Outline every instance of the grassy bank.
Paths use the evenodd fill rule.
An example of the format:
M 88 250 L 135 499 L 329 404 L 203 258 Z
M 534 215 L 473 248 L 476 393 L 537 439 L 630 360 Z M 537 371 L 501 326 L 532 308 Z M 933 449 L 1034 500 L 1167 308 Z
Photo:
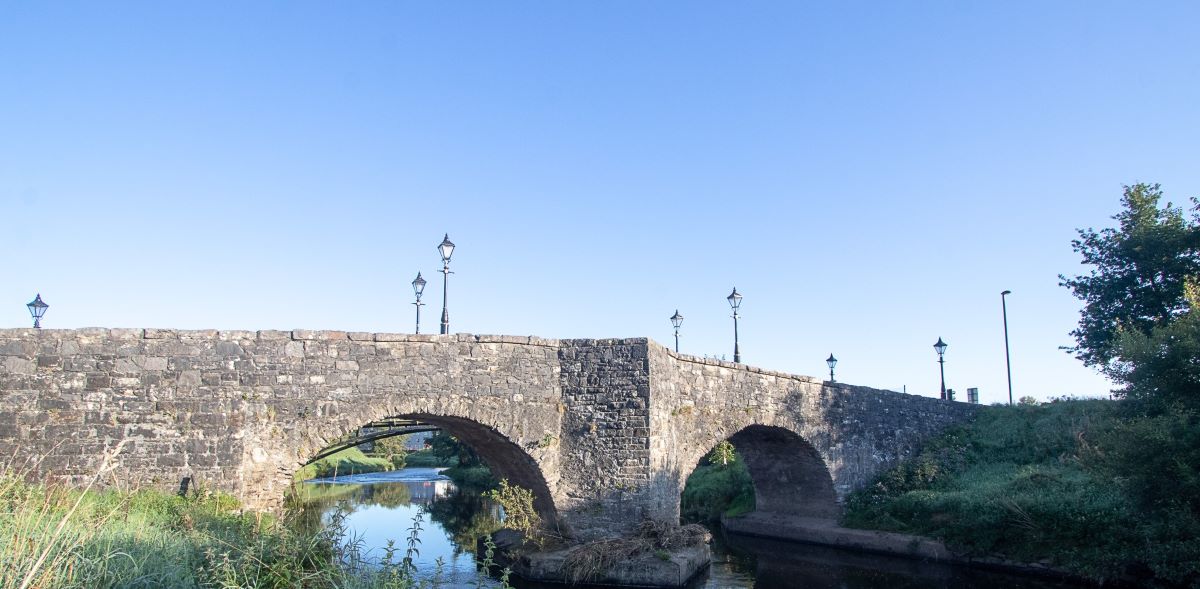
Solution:
M 405 457 L 405 463 L 406 467 L 450 467 L 458 464 L 457 459 L 450 457 L 445 457 L 435 454 L 432 450 L 424 449 L 425 450 L 412 451 L 408 452 Z
M 105 492 L 83 494 L 78 491 L 25 483 L 12 476 L 0 477 L 0 587 L 94 587 L 117 586 L 163 587 L 232 586 L 289 587 L 329 578 L 334 551 L 328 537 L 295 535 L 275 519 L 238 512 L 236 501 L 222 495 L 206 494 L 188 499 L 147 491 L 129 493 Z
M 298 482 L 316 478 L 322 478 L 335 476 L 387 471 L 397 468 L 394 462 L 385 458 L 368 456 L 356 447 L 351 447 L 307 465 L 297 471 L 294 475 L 294 480 Z M 401 462 L 399 467 L 403 467 L 405 463 Z
M 976 554 L 996 554 L 1027 562 L 1047 561 L 1093 579 L 1148 578 L 1187 585 L 1200 581 L 1200 518 L 1195 508 L 1200 434 L 1200 422 L 1190 415 L 1169 415 L 1152 418 L 1126 416 L 1120 403 L 1109 401 L 1062 401 L 1039 406 L 984 407 L 975 422 L 929 442 L 921 453 L 847 499 L 845 526 L 920 534 L 940 538 L 954 548 Z
M 10 473 L 0 473 L 0 587 L 49 589 L 105 587 L 204 588 L 253 587 L 257 588 L 376 589 L 435 588 L 441 586 L 434 571 L 422 578 L 404 562 L 406 538 L 398 537 L 395 555 L 383 563 L 367 563 L 352 545 L 345 544 L 338 516 L 325 528 L 294 526 L 289 514 L 280 519 L 241 511 L 235 499 L 220 494 L 198 493 L 186 498 L 158 492 L 88 492 L 27 483 Z

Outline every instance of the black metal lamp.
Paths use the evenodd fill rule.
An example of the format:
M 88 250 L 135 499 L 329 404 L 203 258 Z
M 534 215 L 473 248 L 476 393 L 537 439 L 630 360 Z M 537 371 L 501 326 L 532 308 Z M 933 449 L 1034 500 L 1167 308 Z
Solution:
M 941 378 L 941 399 L 944 400 L 947 398 L 944 374 L 944 354 L 948 346 L 943 340 L 939 337 L 937 342 L 933 346 L 939 357 L 938 362 L 939 362 Z
M 740 355 L 740 351 L 738 339 L 738 322 L 739 316 L 738 311 L 743 297 L 737 291 L 735 286 L 732 292 L 727 299 L 733 311 L 733 315 L 735 332 L 734 363 L 741 363 Z
M 415 302 L 413 303 L 416 307 L 416 324 L 415 333 L 420 334 L 420 307 L 424 305 L 421 299 L 426 283 L 419 271 L 417 276 L 411 284 L 413 288 L 415 296 Z
M 40 296 L 39 292 L 33 301 L 27 304 L 27 306 L 34 320 L 33 328 L 40 328 L 40 320 L 44 315 L 49 306 L 48 304 L 44 303 Z
M 444 278 L 443 301 L 443 309 L 441 325 L 441 334 L 449 334 L 449 317 L 447 303 L 447 294 L 448 276 L 450 272 L 449 267 L 450 260 L 455 248 L 455 244 L 448 239 L 448 234 L 445 234 L 443 242 L 438 247 L 444 266 L 443 270 Z
M 830 371 L 830 382 L 835 382 L 834 375 L 834 369 L 837 363 L 837 360 L 831 352 L 829 357 L 826 361 L 828 367 Z
M 677 309 L 672 317 L 669 318 L 674 328 L 675 348 L 677 354 L 679 351 L 679 329 L 684 318 Z

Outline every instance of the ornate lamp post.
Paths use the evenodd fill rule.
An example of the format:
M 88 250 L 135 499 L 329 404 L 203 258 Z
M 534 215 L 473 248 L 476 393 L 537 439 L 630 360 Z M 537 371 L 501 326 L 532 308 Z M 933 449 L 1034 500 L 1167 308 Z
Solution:
M 27 304 L 27 308 L 28 308 L 34 321 L 33 328 L 40 328 L 40 320 L 44 315 L 49 306 L 49 305 L 43 302 L 39 292 L 33 301 Z
M 946 400 L 947 396 L 944 375 L 944 354 L 948 345 L 939 337 L 938 341 L 933 346 L 939 357 L 938 362 L 939 362 L 941 378 L 941 399 Z
M 426 282 L 422 277 L 420 271 L 412 283 L 415 296 L 415 302 L 413 303 L 416 307 L 416 320 L 415 333 L 420 334 L 420 307 L 424 305 L 421 299 Z
M 676 353 L 679 353 L 679 329 L 684 318 L 680 313 L 676 310 L 673 316 L 669 318 L 674 328 L 675 348 Z
M 733 292 L 726 298 L 733 310 L 735 343 L 734 350 L 734 363 L 741 363 L 740 354 L 740 350 L 738 340 L 738 322 L 739 316 L 738 312 L 743 296 L 736 291 L 736 287 L 734 287 Z
M 837 360 L 831 352 L 829 357 L 826 361 L 828 367 L 830 371 L 830 382 L 836 382 L 834 378 L 834 369 L 837 363 Z
M 444 335 L 449 333 L 449 317 L 447 303 L 447 294 L 448 276 L 451 272 L 449 269 L 449 262 L 456 246 L 448 239 L 448 234 L 445 234 L 444 241 L 437 247 L 444 263 L 444 267 L 442 271 L 444 275 L 443 300 L 443 309 L 441 321 L 441 329 L 440 333 Z
M 1009 341 L 1007 324 L 1006 301 L 1005 296 L 1012 293 L 1010 290 L 1005 290 L 1001 293 L 1002 301 L 1002 307 L 1005 343 L 1006 363 L 1009 399 L 1010 405 L 1013 405 L 1013 399 L 1011 377 L 1011 365 L 1009 351 Z

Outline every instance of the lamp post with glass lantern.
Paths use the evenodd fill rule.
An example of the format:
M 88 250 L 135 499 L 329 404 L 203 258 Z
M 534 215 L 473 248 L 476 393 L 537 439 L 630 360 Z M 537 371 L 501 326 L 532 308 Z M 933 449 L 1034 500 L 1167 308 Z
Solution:
M 420 307 L 424 305 L 421 298 L 427 281 L 422 277 L 419 271 L 417 276 L 412 283 L 415 296 L 415 300 L 414 304 L 416 308 L 416 318 L 415 333 L 420 334 Z
M 674 328 L 675 348 L 675 352 L 679 353 L 679 329 L 684 317 L 676 310 L 673 316 L 669 318 Z
M 734 363 L 741 363 L 739 344 L 738 341 L 738 322 L 739 316 L 738 312 L 743 296 L 736 291 L 736 286 L 727 299 L 733 311 L 735 343 L 734 350 Z
M 448 276 L 451 272 L 449 269 L 449 262 L 456 246 L 448 238 L 448 234 L 445 234 L 443 242 L 437 247 L 444 263 L 444 267 L 442 271 L 444 275 L 443 300 L 443 309 L 441 321 L 441 334 L 449 334 L 449 317 L 447 303 L 447 294 Z
M 49 305 L 43 302 L 39 292 L 33 301 L 27 304 L 27 308 L 28 308 L 34 321 L 33 327 L 40 329 L 40 320 L 44 315 L 49 306 Z
M 830 371 L 830 382 L 836 382 L 834 376 L 834 369 L 838 361 L 831 352 L 829 357 L 826 361 L 828 367 Z
M 944 354 L 948 345 L 939 337 L 938 341 L 933 346 L 939 357 L 938 362 L 939 362 L 941 378 L 941 399 L 946 400 L 947 396 L 944 375 Z

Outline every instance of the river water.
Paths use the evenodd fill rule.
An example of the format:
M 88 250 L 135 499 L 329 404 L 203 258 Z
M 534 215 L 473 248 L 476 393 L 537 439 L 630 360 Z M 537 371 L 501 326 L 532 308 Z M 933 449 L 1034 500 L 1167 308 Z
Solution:
M 317 479 L 303 483 L 300 492 L 312 512 L 327 522 L 336 510 L 343 515 L 348 541 L 356 544 L 367 559 L 382 560 L 389 539 L 395 542 L 397 560 L 403 557 L 414 521 L 419 521 L 419 553 L 414 559 L 422 577 L 432 578 L 439 569 L 442 589 L 477 588 L 477 563 L 472 538 L 498 527 L 500 510 L 471 489 L 459 489 L 436 468 L 408 468 L 395 471 Z M 719 533 L 713 541 L 713 565 L 689 589 L 776 589 L 811 588 L 822 589 L 915 588 L 1040 589 L 1065 586 L 1057 582 L 920 562 L 912 560 L 848 552 L 835 549 Z M 562 585 L 550 585 L 512 580 L 517 589 L 562 589 Z M 498 582 L 488 579 L 483 587 L 499 587 Z

